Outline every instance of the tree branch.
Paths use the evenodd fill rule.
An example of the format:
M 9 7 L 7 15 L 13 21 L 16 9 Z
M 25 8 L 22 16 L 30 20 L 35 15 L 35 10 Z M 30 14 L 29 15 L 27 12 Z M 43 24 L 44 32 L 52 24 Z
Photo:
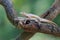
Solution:
M 29 40 L 34 34 L 35 33 L 27 32 L 23 32 L 20 36 L 19 34 L 16 40 Z
M 39 17 L 44 18 L 49 20 L 53 20 L 60 12 L 60 0 L 55 0 L 51 7 L 44 13 Z

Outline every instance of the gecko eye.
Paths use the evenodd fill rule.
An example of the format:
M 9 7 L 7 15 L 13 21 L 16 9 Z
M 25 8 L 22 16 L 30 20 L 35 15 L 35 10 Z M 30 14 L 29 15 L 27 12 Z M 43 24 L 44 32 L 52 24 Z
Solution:
M 27 24 L 31 23 L 30 22 L 30 20 L 28 20 L 24 23 Z
M 34 20 L 25 20 L 24 24 L 26 25 L 27 24 L 34 23 L 38 23 Z

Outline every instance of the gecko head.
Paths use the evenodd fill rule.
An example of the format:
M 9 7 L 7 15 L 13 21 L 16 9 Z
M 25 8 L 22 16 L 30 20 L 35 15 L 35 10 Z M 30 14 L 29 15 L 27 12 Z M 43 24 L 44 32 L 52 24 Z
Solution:
M 34 18 L 20 18 L 18 25 L 18 28 L 21 29 L 22 29 L 27 32 L 38 32 L 38 31 L 40 28 L 41 27 L 45 25 L 50 25 L 50 23 L 46 22 L 45 23 L 42 19 L 42 22 L 38 21 L 38 19 Z
M 33 18 L 29 19 L 29 18 L 22 19 L 20 18 L 18 25 L 19 25 L 23 27 L 25 25 L 29 25 L 33 23 L 33 22 L 37 22 L 39 21 Z
M 37 31 L 37 27 L 38 21 L 37 20 L 32 18 L 33 19 L 25 18 L 27 19 L 20 20 L 18 24 L 18 28 L 22 29 L 28 32 L 34 32 L 35 31 L 36 32 Z

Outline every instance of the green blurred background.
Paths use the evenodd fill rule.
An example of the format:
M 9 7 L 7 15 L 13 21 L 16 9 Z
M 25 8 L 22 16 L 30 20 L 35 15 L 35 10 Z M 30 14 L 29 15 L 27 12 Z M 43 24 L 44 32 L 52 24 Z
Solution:
M 21 15 L 19 13 L 23 11 L 25 12 L 32 13 L 38 15 L 42 15 L 42 13 L 43 13 L 48 9 L 49 9 L 54 1 L 55 0 L 11 0 L 13 3 L 13 5 L 18 14 L 19 17 Z M 21 28 L 20 30 L 13 26 L 9 21 L 6 16 L 6 13 L 3 7 L 3 6 L 0 5 L 0 40 L 15 40 L 15 37 L 22 33 L 23 31 Z M 46 34 L 41 33 L 37 33 L 31 38 L 29 39 L 32 40 L 60 40 L 60 37 L 58 37 Z M 59 19 L 60 15 L 59 15 L 52 21 L 56 22 L 59 26 L 60 24 L 60 20 L 59 22 L 60 18 Z

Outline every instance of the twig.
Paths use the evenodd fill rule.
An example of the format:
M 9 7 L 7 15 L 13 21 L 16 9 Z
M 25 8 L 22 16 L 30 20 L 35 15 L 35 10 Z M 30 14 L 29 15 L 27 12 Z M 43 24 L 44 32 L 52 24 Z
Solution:
M 39 17 L 43 18 L 50 20 L 53 20 L 60 12 L 60 0 L 55 0 L 53 4 L 50 8 L 51 9 L 49 9 L 44 13 L 42 13 L 44 14 Z

